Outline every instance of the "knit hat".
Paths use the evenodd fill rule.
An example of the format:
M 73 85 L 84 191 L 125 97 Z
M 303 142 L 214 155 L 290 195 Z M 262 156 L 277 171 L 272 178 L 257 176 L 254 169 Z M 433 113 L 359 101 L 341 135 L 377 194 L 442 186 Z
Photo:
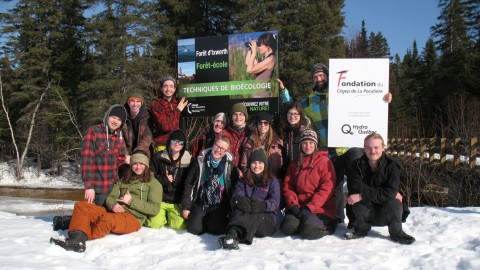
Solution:
M 174 79 L 172 76 L 168 76 L 168 75 L 164 77 L 163 77 L 160 84 L 162 87 L 164 82 L 169 80 L 173 82 L 175 87 L 177 86 L 176 83 L 175 77 Z
M 223 121 L 225 126 L 229 125 L 228 124 L 228 118 L 225 113 L 221 112 L 220 112 L 216 114 L 213 120 L 214 122 L 218 120 L 219 120 Z
M 186 137 L 183 132 L 179 130 L 174 130 L 176 131 L 171 132 L 168 138 L 168 142 L 170 143 L 170 141 L 175 140 L 186 142 Z
M 134 153 L 130 158 L 130 164 L 132 165 L 136 163 L 140 163 L 145 165 L 148 169 L 149 165 L 149 160 L 147 156 L 141 153 Z
M 314 141 L 315 144 L 318 144 L 317 133 L 313 130 L 309 128 L 307 128 L 301 133 L 299 142 L 301 143 L 302 142 L 306 140 L 310 140 Z
M 250 153 L 249 160 L 249 164 L 253 163 L 251 162 L 259 161 L 264 163 L 266 167 L 267 165 L 268 167 L 268 161 L 265 152 L 262 148 L 256 148 Z
M 320 72 L 322 72 L 326 74 L 328 77 L 329 71 L 326 65 L 322 63 L 316 63 L 312 66 L 311 71 L 311 73 L 312 77 L 315 73 Z
M 256 123 L 258 123 L 262 121 L 266 121 L 270 123 L 272 122 L 272 115 L 268 114 L 270 113 L 265 112 L 261 112 L 256 115 Z
M 244 114 L 246 119 L 248 119 L 248 111 L 246 107 L 243 103 L 239 102 L 241 103 L 237 103 L 232 106 L 230 113 L 232 115 L 236 112 L 240 112 Z
M 143 94 L 142 94 L 139 92 L 131 92 L 128 97 L 127 103 L 130 103 L 131 100 L 137 100 L 137 99 L 141 100 L 142 104 L 144 104 L 144 99 Z
M 125 106 L 119 105 L 113 105 L 108 116 L 115 116 L 121 119 L 122 124 L 124 123 L 127 117 L 127 113 L 124 107 Z

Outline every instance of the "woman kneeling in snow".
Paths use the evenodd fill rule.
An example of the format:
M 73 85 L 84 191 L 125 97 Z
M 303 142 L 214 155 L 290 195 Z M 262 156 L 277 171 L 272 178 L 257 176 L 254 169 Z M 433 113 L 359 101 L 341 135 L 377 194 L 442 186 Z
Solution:
M 224 249 L 238 249 L 238 243 L 252 244 L 254 236 L 259 237 L 272 236 L 275 232 L 277 227 L 275 214 L 280 204 L 280 185 L 278 180 L 271 175 L 267 167 L 268 161 L 265 152 L 262 148 L 257 148 L 252 151 L 249 157 L 249 166 L 244 178 L 240 179 L 236 184 L 232 202 L 233 210 L 227 228 L 226 236 L 219 238 L 219 242 Z
M 86 248 L 85 241 L 101 238 L 110 233 L 121 234 L 126 234 L 138 231 L 145 222 L 149 216 L 155 216 L 160 210 L 160 204 L 162 200 L 163 189 L 161 185 L 154 177 L 148 168 L 149 164 L 149 160 L 147 156 L 141 153 L 136 153 L 131 156 L 130 165 L 130 169 L 122 179 L 116 182 L 106 201 L 106 206 L 112 212 L 107 212 L 105 208 L 84 201 L 76 202 L 69 228 L 69 237 L 64 240 L 62 239 L 51 238 L 50 242 L 60 246 L 67 250 L 71 250 L 77 252 L 84 252 Z

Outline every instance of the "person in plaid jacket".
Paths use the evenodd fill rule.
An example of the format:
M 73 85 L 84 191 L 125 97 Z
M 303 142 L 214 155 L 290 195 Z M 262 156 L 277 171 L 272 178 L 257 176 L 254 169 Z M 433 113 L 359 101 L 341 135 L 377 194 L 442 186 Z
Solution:
M 104 115 L 103 123 L 92 126 L 87 129 L 82 140 L 82 155 L 81 172 L 85 187 L 85 200 L 90 203 L 94 203 L 101 206 L 103 205 L 114 184 L 119 178 L 119 168 L 129 163 L 127 156 L 125 143 L 121 134 L 122 127 L 125 123 L 127 115 L 124 106 L 116 104 L 110 107 Z
M 180 129 L 180 115 L 184 108 L 188 105 L 188 101 L 184 97 L 178 102 L 177 94 L 176 80 L 172 77 L 168 76 L 163 79 L 161 85 L 162 85 L 158 99 L 152 103 L 151 107 L 153 115 L 153 140 L 155 144 L 154 153 L 165 150 L 165 147 L 170 132 Z

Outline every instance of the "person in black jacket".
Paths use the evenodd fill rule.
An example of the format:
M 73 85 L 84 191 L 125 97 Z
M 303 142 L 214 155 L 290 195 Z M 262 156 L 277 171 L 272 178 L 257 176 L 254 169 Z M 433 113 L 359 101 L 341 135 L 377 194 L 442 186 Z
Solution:
M 152 162 L 151 169 L 162 186 L 164 191 L 161 205 L 161 209 L 158 215 L 149 218 L 145 225 L 154 228 L 159 228 L 166 224 L 171 228 L 177 230 L 181 230 L 185 228 L 185 220 L 182 215 L 182 209 L 180 205 L 183 195 L 185 179 L 187 175 L 191 160 L 191 154 L 186 150 L 187 138 L 181 130 L 176 130 L 169 134 L 167 141 L 167 146 L 162 152 L 156 152 L 152 158 Z
M 235 182 L 238 178 L 237 168 L 233 164 L 233 155 L 229 152 L 230 146 L 230 140 L 227 136 L 219 135 L 216 139 L 212 148 L 205 149 L 192 163 L 185 181 L 185 187 L 182 200 L 182 215 L 187 221 L 186 229 L 190 233 L 197 235 L 202 234 L 206 232 L 219 235 L 225 232 L 230 211 L 230 202 Z
M 399 191 L 400 187 L 400 173 L 403 168 L 401 161 L 394 157 L 387 156 L 385 153 L 385 145 L 382 136 L 373 132 L 364 139 L 364 148 L 365 154 L 360 158 L 355 161 L 353 166 L 347 170 L 349 197 L 348 195 L 347 203 L 352 206 L 356 221 L 354 232 L 347 232 L 344 237 L 348 240 L 365 237 L 373 226 L 388 226 L 391 241 L 403 244 L 412 244 L 415 240 L 415 238 L 405 233 L 402 228 L 402 215 L 404 211 L 403 198 Z

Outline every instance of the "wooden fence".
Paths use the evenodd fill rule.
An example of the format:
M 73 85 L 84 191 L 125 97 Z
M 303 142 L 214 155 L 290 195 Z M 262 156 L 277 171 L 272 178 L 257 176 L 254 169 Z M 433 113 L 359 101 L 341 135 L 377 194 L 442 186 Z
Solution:
M 451 163 L 455 166 L 459 166 L 462 164 L 468 164 L 470 169 L 476 169 L 480 168 L 480 164 L 477 164 L 478 144 L 477 136 L 467 140 L 459 138 L 452 139 L 440 138 L 389 138 L 387 144 L 387 153 L 405 159 L 417 159 L 421 161 L 436 164 L 444 165 Z

